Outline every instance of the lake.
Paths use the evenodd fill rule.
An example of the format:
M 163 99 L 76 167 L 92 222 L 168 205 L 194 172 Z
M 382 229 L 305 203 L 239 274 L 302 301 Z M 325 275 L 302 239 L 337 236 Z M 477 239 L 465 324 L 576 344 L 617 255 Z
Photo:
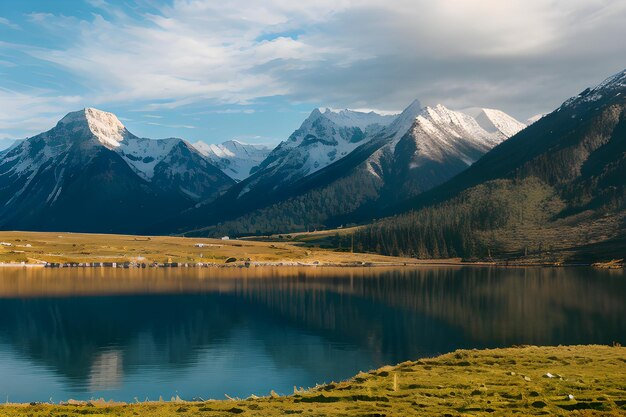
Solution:
M 349 378 L 357 372 L 463 348 L 500 347 L 523 344 L 551 345 L 626 342 L 626 272 L 585 268 L 440 267 L 404 268 L 363 268 L 148 269 L 144 270 L 97 269 L 0 269 L 0 401 L 20 402 L 101 398 L 123 401 L 169 399 L 177 395 L 186 400 L 267 395 L 272 389 L 281 394 L 291 394 L 294 388 Z

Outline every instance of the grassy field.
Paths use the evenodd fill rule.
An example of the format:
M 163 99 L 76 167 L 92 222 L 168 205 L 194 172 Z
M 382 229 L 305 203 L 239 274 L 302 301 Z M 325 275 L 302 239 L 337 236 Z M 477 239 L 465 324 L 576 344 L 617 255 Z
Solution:
M 270 242 L 260 242 L 248 240 L 225 240 L 160 236 L 156 237 L 121 235 L 32 232 L 0 232 L 0 263 L 18 263 L 23 262 L 33 264 L 45 262 L 55 263 L 115 262 L 162 263 L 167 262 L 224 264 L 227 259 L 235 258 L 239 264 L 249 261 L 263 263 L 292 262 L 330 264 L 352 264 L 364 262 L 399 264 L 407 263 L 418 264 L 415 259 L 389 257 L 370 254 L 355 254 L 347 252 L 336 252 L 304 245 L 300 242 L 280 242 L 279 238 Z M 195 247 L 202 243 L 205 247 Z
M 626 415 L 626 348 L 604 346 L 532 347 L 486 350 L 461 350 L 435 358 L 418 360 L 359 374 L 347 381 L 333 383 L 307 390 L 294 389 L 294 394 L 286 397 L 275 396 L 200 402 L 171 401 L 129 404 L 108 404 L 100 402 L 59 405 L 44 404 L 0 406 L 0 415 L 8 417 L 72 416 L 227 416 L 232 415 L 269 417 L 287 415 L 318 416 L 460 416 L 493 415 L 615 416 Z

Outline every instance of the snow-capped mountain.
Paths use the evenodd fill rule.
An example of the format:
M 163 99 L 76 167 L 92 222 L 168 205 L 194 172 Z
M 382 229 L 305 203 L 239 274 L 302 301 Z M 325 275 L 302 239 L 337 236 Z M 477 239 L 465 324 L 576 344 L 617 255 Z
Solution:
M 479 114 L 475 118 L 476 122 L 486 131 L 492 133 L 499 132 L 503 138 L 507 138 L 513 136 L 526 127 L 526 125 L 507 114 L 499 110 L 495 109 L 482 108 Z
M 262 161 L 270 154 L 271 150 L 268 146 L 255 144 L 248 144 L 240 142 L 236 140 L 230 140 L 219 144 L 209 144 L 199 141 L 193 144 L 194 147 L 227 175 L 237 181 L 242 181 L 254 173 Z
M 491 130 L 486 130 L 476 119 L 464 113 L 451 110 L 440 104 L 435 106 L 422 108 L 413 118 L 408 117 L 417 109 L 410 109 L 405 118 L 412 121 L 410 127 L 405 131 L 400 131 L 402 136 L 394 133 L 395 140 L 390 140 L 373 153 L 363 164 L 365 169 L 372 175 L 380 178 L 386 188 L 394 188 L 403 198 L 420 193 L 441 183 L 465 169 L 487 152 L 517 131 L 511 128 L 513 123 L 501 123 L 515 120 L 500 111 L 480 112 L 478 117 L 483 116 L 483 124 Z M 488 123 L 485 115 L 489 115 Z
M 153 140 L 136 137 L 125 128 L 115 115 L 95 109 L 88 108 L 67 115 L 51 130 L 17 143 L 0 154 L 0 228 L 10 228 L 52 230 L 119 231 L 141 230 L 151 222 L 194 204 L 198 201 L 214 197 L 234 182 L 187 143 L 181 139 Z
M 292 183 L 316 172 L 347 155 L 394 121 L 396 117 L 392 115 L 383 115 L 373 112 L 368 113 L 349 110 L 335 110 L 327 109 L 315 109 L 296 131 L 285 141 L 281 142 L 260 165 L 257 175 L 256 174 L 247 188 L 253 187 L 257 184 L 269 181 L 273 183 L 273 188 L 286 184 Z
M 412 163 L 413 167 L 420 166 L 420 160 L 428 160 L 442 162 L 453 157 L 462 160 L 469 165 L 484 153 L 523 128 L 525 126 L 499 110 L 484 109 L 476 119 L 464 113 L 453 111 L 440 104 L 433 107 L 425 107 L 417 117 L 408 134 L 416 144 L 416 151 Z

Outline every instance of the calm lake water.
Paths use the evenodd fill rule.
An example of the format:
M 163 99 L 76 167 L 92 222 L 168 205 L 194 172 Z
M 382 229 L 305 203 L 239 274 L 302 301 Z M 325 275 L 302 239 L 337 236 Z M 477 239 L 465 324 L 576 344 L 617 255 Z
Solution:
M 349 377 L 358 372 L 411 359 L 448 352 L 458 348 L 479 348 L 529 344 L 545 345 L 626 342 L 626 272 L 582 268 L 554 269 L 526 268 L 438 267 L 414 269 L 264 269 L 152 269 L 144 270 L 82 269 L 50 270 L 0 270 L 0 401 L 38 401 L 100 398 L 130 401 L 179 396 L 184 399 L 268 394 L 271 389 L 282 394 L 293 393 L 293 386 L 304 387 Z

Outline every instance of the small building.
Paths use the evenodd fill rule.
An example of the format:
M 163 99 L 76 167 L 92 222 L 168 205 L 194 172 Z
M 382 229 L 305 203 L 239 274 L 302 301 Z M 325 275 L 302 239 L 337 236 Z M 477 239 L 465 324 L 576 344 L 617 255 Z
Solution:
M 8 242 L 0 242 L 0 245 L 5 246 L 13 246 L 13 244 Z
M 206 246 L 206 244 L 202 243 L 197 243 L 193 246 L 200 248 L 202 248 Z
M 220 238 L 222 239 L 220 240 L 230 240 L 229 236 L 224 236 Z

